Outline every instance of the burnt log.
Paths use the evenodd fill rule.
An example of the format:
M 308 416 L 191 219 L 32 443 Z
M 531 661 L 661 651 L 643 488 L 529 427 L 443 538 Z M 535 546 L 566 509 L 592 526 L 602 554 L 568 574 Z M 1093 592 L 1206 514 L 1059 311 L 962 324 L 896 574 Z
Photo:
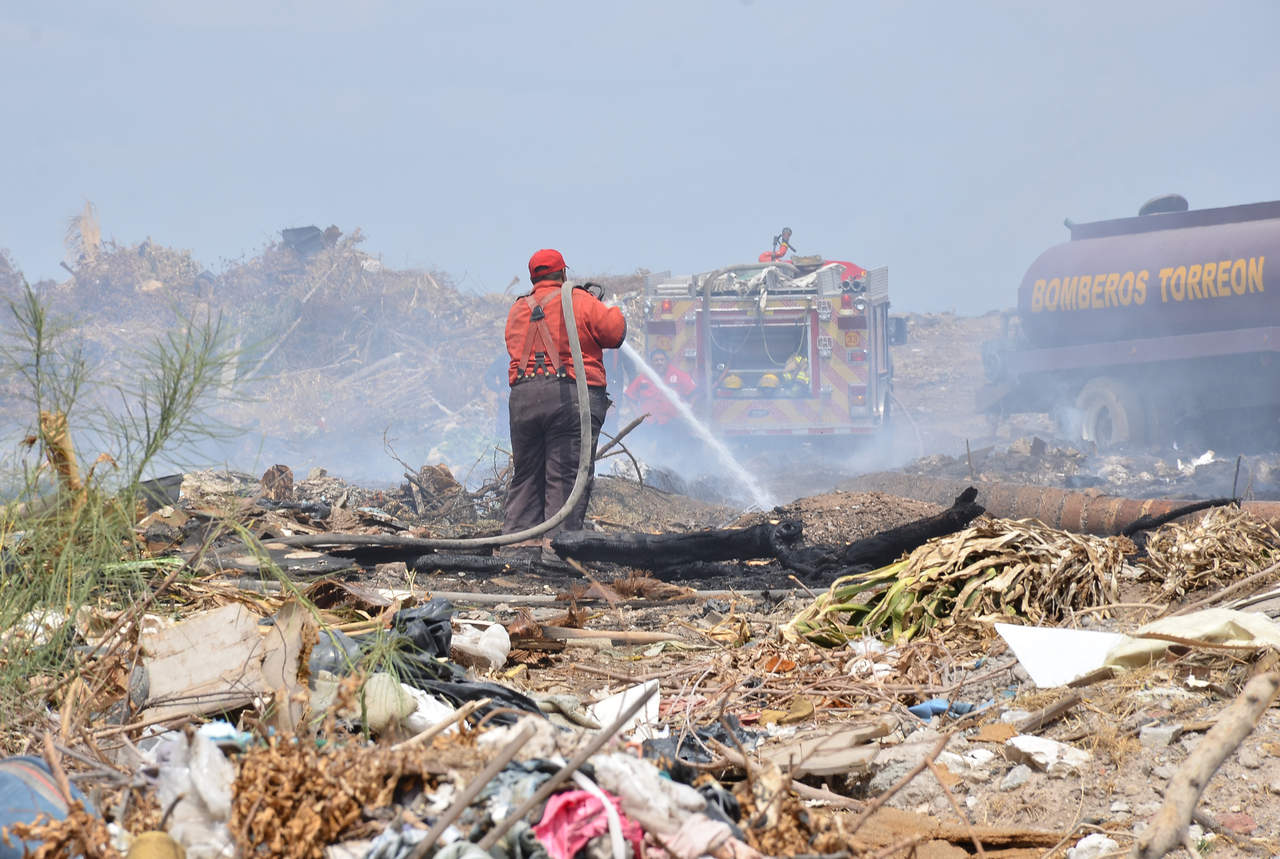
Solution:
M 552 547 L 560 556 L 588 562 L 609 562 L 648 569 L 661 569 L 698 563 L 737 560 L 773 558 L 799 539 L 802 533 L 802 524 L 794 520 L 787 520 L 775 525 L 767 523 L 738 529 L 718 529 L 684 534 L 602 533 L 584 531 L 562 532 L 552 539 Z
M 854 542 L 847 545 L 839 554 L 839 564 L 845 567 L 863 567 L 874 569 L 888 565 L 931 539 L 951 534 L 968 526 L 971 521 L 986 511 L 983 507 L 975 502 L 979 491 L 971 485 L 955 498 L 951 507 L 939 514 L 922 518 Z
M 534 560 L 485 555 L 453 553 L 428 553 L 406 560 L 406 566 L 412 571 L 429 574 L 437 571 L 487 573 L 499 574 L 513 570 L 531 570 L 534 564 Z
M 1239 505 L 1239 500 L 1235 498 L 1219 498 L 1187 503 L 1160 515 L 1145 515 L 1141 516 L 1122 529 L 1120 533 L 1124 536 L 1133 538 L 1140 532 L 1154 529 L 1187 515 L 1214 507 L 1234 505 Z

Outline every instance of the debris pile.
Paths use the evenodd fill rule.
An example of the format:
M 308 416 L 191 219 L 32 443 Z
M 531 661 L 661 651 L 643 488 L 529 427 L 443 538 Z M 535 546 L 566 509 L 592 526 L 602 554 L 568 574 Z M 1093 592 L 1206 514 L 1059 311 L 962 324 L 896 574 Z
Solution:
M 915 471 L 974 484 L 929 503 L 861 491 L 830 492 L 750 516 L 617 474 L 596 479 L 587 532 L 556 538 L 559 562 L 440 550 L 434 538 L 495 534 L 506 475 L 504 460 L 472 456 L 494 416 L 497 393 L 475 385 L 496 352 L 505 300 L 468 297 L 433 273 L 391 271 L 336 228 L 290 230 L 259 256 L 209 278 L 181 252 L 103 242 L 89 211 L 77 221 L 69 262 L 68 302 L 107 292 L 134 313 L 128 326 L 85 328 L 107 356 L 179 301 L 218 309 L 240 323 L 242 355 L 230 376 L 259 381 L 262 400 L 231 414 L 265 435 L 303 441 L 329 438 L 348 455 L 355 430 L 382 437 L 386 414 L 436 448 L 436 456 L 397 452 L 394 479 L 374 489 L 284 463 L 256 473 L 200 471 L 107 491 L 101 470 L 79 469 L 51 420 L 30 442 L 44 452 L 47 495 L 4 506 L 0 524 L 0 798 L 0 831 L 40 855 L 139 855 L 349 857 L 760 857 L 1093 856 L 1111 854 L 1277 855 L 1273 821 L 1280 818 L 1280 635 L 1276 531 L 1244 509 L 1215 502 L 1175 522 L 1136 517 L 1119 537 L 1088 537 L 1042 523 L 980 515 L 991 491 L 983 475 L 1017 473 L 1039 488 L 1122 479 L 1131 487 L 1204 478 L 1255 492 L 1277 470 L 1202 457 L 1171 466 L 1024 441 L 919 463 Z M 961 366 L 912 351 L 900 368 L 918 367 L 918 394 L 967 405 Z M 959 319 L 918 317 L 920 344 L 967 336 Z
M 1164 842 L 1264 854 L 1278 847 L 1263 823 L 1280 813 L 1280 797 L 1263 786 L 1280 783 L 1280 716 L 1268 706 L 1280 682 L 1280 624 L 1272 620 L 1275 532 L 1238 510 L 1215 510 L 1147 532 L 1145 557 L 1129 538 L 1074 535 L 1036 523 L 980 517 L 931 537 L 887 566 L 837 579 L 816 596 L 789 586 L 812 571 L 816 552 L 843 559 L 852 545 L 946 517 L 927 509 L 860 534 L 856 511 L 885 509 L 886 497 L 841 493 L 794 506 L 740 529 L 746 536 L 814 516 L 827 530 L 801 554 L 770 551 L 746 569 L 761 588 L 708 590 L 692 560 L 680 586 L 647 578 L 644 566 L 667 570 L 655 548 L 624 563 L 568 559 L 568 568 L 474 553 L 485 572 L 456 568 L 460 554 L 402 553 L 422 533 L 473 533 L 487 524 L 488 495 L 468 493 L 441 467 L 410 468 L 397 491 L 361 489 L 318 472 L 300 480 L 280 465 L 258 477 L 214 472 L 188 474 L 136 522 L 138 591 L 99 594 L 70 615 L 46 609 L 5 634 L 5 656 L 15 661 L 58 639 L 75 654 L 67 670 L 33 679 L 24 702 L 6 702 L 5 750 L 52 786 L 44 817 L 1 809 L 9 837 L 90 856 L 118 856 L 170 838 L 193 856 L 635 856 L 655 852 L 681 857 L 987 855 L 1085 855 L 1097 846 L 1155 856 Z M 707 529 L 726 514 L 631 486 L 663 500 L 643 525 Z M 612 522 L 620 506 L 607 498 L 595 522 L 606 538 L 633 535 L 642 522 Z M 712 528 L 683 535 L 723 546 L 755 547 L 755 539 Z M 7 534 L 4 548 L 21 576 L 23 536 Z M 850 511 L 846 545 L 828 517 Z M 289 544 L 323 536 L 324 552 Z M 1184 571 L 1172 590 L 1158 571 Z

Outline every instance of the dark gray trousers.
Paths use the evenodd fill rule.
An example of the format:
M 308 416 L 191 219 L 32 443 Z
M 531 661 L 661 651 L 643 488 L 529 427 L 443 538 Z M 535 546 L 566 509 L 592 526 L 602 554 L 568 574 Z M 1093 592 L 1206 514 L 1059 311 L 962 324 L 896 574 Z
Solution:
M 503 533 L 512 533 L 540 524 L 559 510 L 571 493 L 579 461 L 580 433 L 576 386 L 572 381 L 537 379 L 512 386 L 509 403 L 511 440 L 514 470 L 505 505 Z M 611 402 L 604 388 L 588 388 L 592 428 L 592 455 L 594 459 L 599 433 Z M 591 483 L 566 520 L 542 536 L 552 536 L 562 530 L 582 530 L 591 488 Z

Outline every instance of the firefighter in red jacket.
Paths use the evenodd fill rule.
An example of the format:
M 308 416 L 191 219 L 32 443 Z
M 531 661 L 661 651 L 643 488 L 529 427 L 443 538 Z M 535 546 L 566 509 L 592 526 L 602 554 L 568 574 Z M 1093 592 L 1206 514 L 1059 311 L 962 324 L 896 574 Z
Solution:
M 510 429 L 514 471 L 506 500 L 503 533 L 511 533 L 538 525 L 556 513 L 570 495 L 578 467 L 580 443 L 580 420 L 571 352 L 561 302 L 561 287 L 565 279 L 566 262 L 558 251 L 545 248 L 534 253 L 528 264 L 533 291 L 517 299 L 509 312 L 505 332 L 509 362 L 510 402 Z M 602 349 L 621 347 L 626 335 L 626 322 L 620 308 L 608 307 L 587 289 L 575 288 L 572 293 L 574 314 L 580 342 L 590 402 L 593 457 L 598 436 L 611 402 L 607 394 Z M 591 486 L 565 520 L 542 539 L 543 559 L 554 558 L 549 549 L 550 536 L 561 530 L 581 530 Z M 539 545 L 537 539 L 510 547 L 520 555 Z
M 627 398 L 634 402 L 638 411 L 649 414 L 656 425 L 664 425 L 676 419 L 679 413 L 677 406 L 669 400 L 647 374 L 640 372 L 627 387 L 624 392 Z M 650 354 L 649 365 L 668 387 L 684 400 L 689 400 L 696 389 L 693 379 L 679 368 L 671 365 L 667 351 L 655 348 Z

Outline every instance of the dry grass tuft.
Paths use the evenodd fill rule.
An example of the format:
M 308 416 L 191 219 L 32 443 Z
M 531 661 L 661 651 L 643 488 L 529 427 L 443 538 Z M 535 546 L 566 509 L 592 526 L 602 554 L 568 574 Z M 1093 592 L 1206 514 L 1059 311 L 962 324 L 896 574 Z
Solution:
M 1161 598 L 1168 600 L 1197 589 L 1221 587 L 1273 564 L 1280 550 L 1280 535 L 1270 524 L 1236 507 L 1211 508 L 1191 523 L 1170 523 L 1155 531 L 1146 542 L 1147 556 L 1138 563 L 1144 578 L 1162 583 Z

